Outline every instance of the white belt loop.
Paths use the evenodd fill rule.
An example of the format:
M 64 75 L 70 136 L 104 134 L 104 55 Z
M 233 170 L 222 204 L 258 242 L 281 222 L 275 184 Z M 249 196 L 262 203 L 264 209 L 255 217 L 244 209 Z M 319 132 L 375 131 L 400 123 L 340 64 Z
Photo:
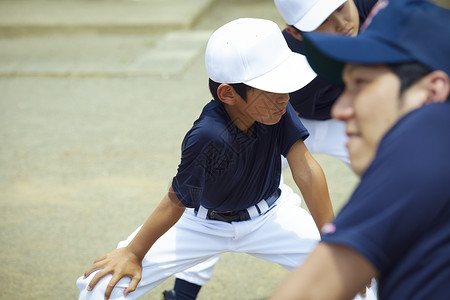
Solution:
M 266 200 L 264 199 L 255 205 L 248 208 L 247 207 L 248 214 L 249 212 L 250 219 L 252 219 L 261 215 L 262 215 L 267 212 L 270 208 Z M 272 205 L 278 200 L 278 196 L 272 204 Z
M 266 201 L 267 200 L 262 200 L 257 204 L 256 205 L 259 209 L 261 214 L 265 213 L 266 212 L 269 210 L 269 207 Z
M 248 208 L 247 207 L 248 214 L 249 212 L 250 219 L 252 219 L 260 215 L 257 210 L 256 206 L 252 206 Z
M 197 213 L 197 217 L 199 217 L 204 219 L 208 218 L 207 217 L 208 210 L 202 206 L 200 205 L 198 210 Z

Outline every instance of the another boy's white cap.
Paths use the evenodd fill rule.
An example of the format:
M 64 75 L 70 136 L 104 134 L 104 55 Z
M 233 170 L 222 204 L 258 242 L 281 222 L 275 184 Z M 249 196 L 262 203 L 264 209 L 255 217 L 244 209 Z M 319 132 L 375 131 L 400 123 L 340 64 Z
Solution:
M 309 83 L 316 75 L 307 62 L 305 56 L 292 52 L 288 46 L 277 24 L 269 20 L 249 18 L 242 18 L 230 22 L 217 29 L 211 36 L 206 47 L 205 62 L 208 75 L 214 82 L 231 84 L 236 83 L 243 83 L 249 86 L 262 90 L 275 93 L 290 93 L 300 89 Z
M 313 31 L 319 27 L 333 12 L 347 0 L 273 0 L 281 15 L 288 25 L 291 25 L 302 31 L 308 32 Z

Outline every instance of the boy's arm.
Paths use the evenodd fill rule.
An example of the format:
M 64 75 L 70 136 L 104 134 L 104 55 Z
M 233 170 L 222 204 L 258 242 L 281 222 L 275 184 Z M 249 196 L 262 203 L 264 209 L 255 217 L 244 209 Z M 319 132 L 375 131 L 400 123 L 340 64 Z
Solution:
M 320 232 L 323 225 L 324 225 L 334 219 L 334 215 L 330 199 L 326 180 L 322 169 L 315 159 L 312 156 L 306 147 L 303 141 L 301 139 L 292 145 L 286 157 L 288 161 L 292 174 L 294 180 L 297 185 L 314 220 Z
M 88 290 L 92 290 L 99 280 L 108 274 L 112 274 L 113 276 L 109 283 L 105 293 L 105 298 L 108 299 L 114 287 L 121 278 L 126 277 L 132 278 L 129 286 L 125 291 L 125 295 L 135 290 L 141 278 L 141 263 L 144 257 L 156 240 L 160 237 L 178 221 L 185 210 L 185 206 L 181 203 L 172 188 L 171 186 L 169 191 L 160 203 L 146 221 L 131 242 L 126 247 L 117 249 L 97 259 L 91 267 L 85 272 L 85 278 L 95 271 L 101 269 L 94 277 L 89 284 Z
M 286 300 L 321 299 L 333 300 L 336 299 L 352 299 L 360 290 L 365 289 L 365 285 L 373 277 L 377 277 L 377 272 L 373 265 L 363 256 L 344 245 L 330 244 L 321 242 L 317 246 L 301 265 L 294 270 L 281 284 L 269 300 L 281 299 Z

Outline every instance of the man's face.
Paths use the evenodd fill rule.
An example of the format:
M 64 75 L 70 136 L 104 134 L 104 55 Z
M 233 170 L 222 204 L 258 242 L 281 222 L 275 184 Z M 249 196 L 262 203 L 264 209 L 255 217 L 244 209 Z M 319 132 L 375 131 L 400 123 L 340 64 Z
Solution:
M 333 34 L 338 34 L 352 36 L 357 36 L 359 29 L 359 14 L 353 0 L 349 0 L 344 3 L 331 14 L 314 32 L 321 32 Z
M 332 110 L 332 114 L 333 118 L 346 122 L 346 133 L 348 137 L 346 145 L 350 156 L 351 166 L 357 174 L 362 175 L 374 158 L 380 141 L 386 133 L 397 121 L 402 116 L 407 112 L 406 99 L 399 100 L 400 80 L 390 69 L 383 65 L 370 66 L 366 65 L 348 64 L 344 67 L 343 78 L 346 86 L 344 91 L 334 104 Z

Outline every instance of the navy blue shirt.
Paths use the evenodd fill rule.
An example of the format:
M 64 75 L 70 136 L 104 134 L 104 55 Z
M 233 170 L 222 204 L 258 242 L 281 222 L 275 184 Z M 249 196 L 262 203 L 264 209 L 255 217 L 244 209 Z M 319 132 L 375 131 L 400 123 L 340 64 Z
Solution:
M 331 118 L 331 107 L 337 98 L 343 90 L 343 86 L 335 85 L 323 80 L 318 76 L 307 85 L 301 89 L 290 94 L 290 101 L 299 116 L 307 119 L 326 120 Z M 353 0 L 359 13 L 360 25 L 361 27 L 377 0 Z M 304 54 L 303 43 L 295 38 L 284 30 L 283 31 L 284 37 L 288 45 L 293 52 Z
M 450 102 L 432 104 L 416 110 L 401 119 L 386 135 L 381 141 L 375 159 L 363 175 L 359 185 L 350 199 L 334 220 L 335 231 L 322 232 L 322 241 L 329 243 L 337 243 L 346 245 L 367 258 L 379 270 L 379 299 L 406 299 L 410 300 L 449 299 L 450 293 Z
M 274 193 L 278 187 L 281 173 L 281 155 L 286 156 L 293 144 L 301 139 L 305 139 L 309 134 L 298 118 L 292 106 L 288 104 L 286 112 L 278 123 L 273 125 L 266 125 L 255 122 L 251 136 L 244 132 L 234 125 L 225 109 L 224 105 L 215 101 L 211 101 L 204 108 L 200 116 L 183 140 L 181 162 L 178 167 L 178 171 L 172 182 L 172 186 L 179 200 L 187 207 L 197 208 L 200 204 L 206 208 L 224 211 L 233 211 L 245 209 L 255 204 Z

